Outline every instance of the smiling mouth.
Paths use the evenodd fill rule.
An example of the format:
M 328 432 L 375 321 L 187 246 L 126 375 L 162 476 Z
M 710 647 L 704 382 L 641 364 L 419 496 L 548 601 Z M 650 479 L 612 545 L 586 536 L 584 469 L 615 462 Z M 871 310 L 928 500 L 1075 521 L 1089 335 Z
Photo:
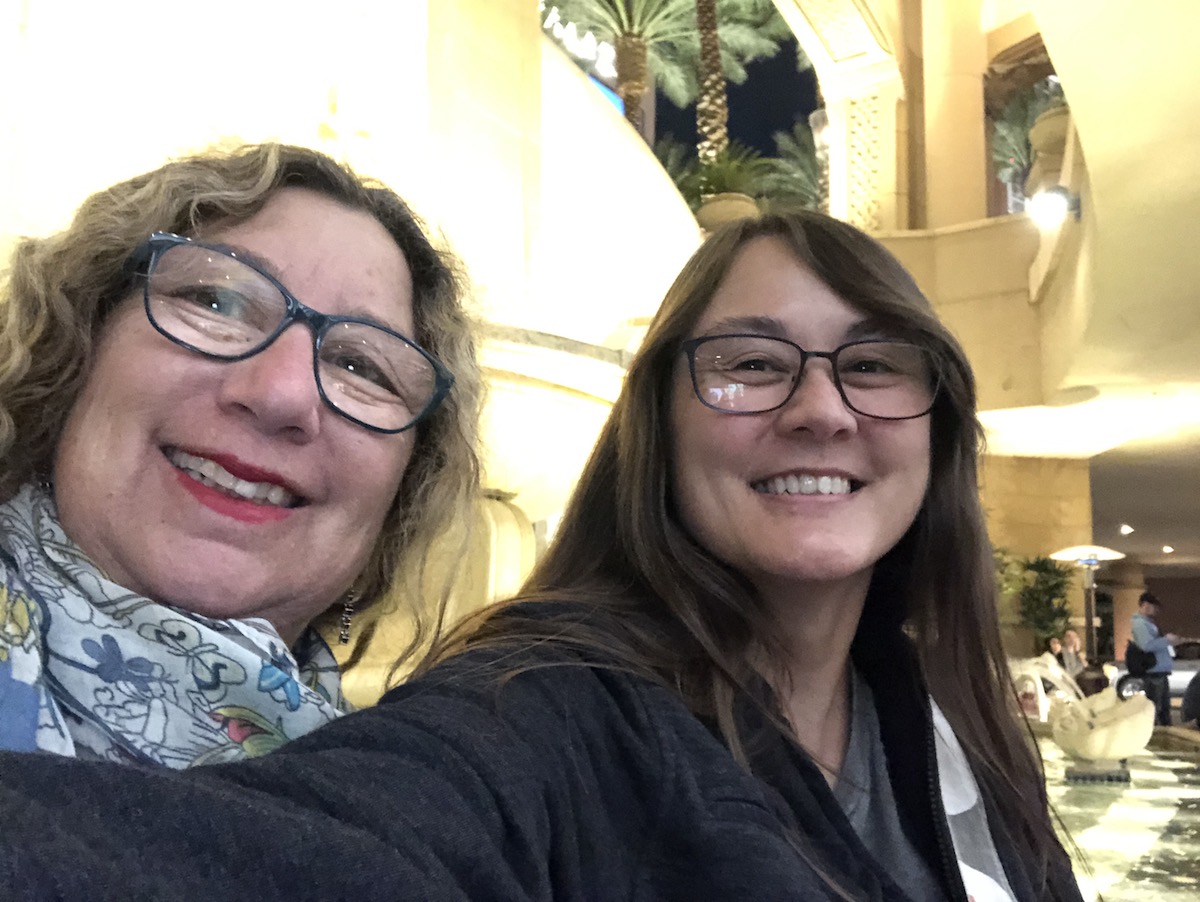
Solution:
M 847 495 L 860 488 L 862 484 L 844 477 L 798 473 L 769 478 L 752 484 L 752 488 L 760 494 L 777 495 Z
M 279 485 L 268 482 L 254 482 L 238 478 L 215 461 L 187 453 L 177 448 L 163 448 L 164 454 L 173 466 L 200 484 L 210 487 L 231 497 L 269 507 L 294 508 L 302 505 L 303 499 Z

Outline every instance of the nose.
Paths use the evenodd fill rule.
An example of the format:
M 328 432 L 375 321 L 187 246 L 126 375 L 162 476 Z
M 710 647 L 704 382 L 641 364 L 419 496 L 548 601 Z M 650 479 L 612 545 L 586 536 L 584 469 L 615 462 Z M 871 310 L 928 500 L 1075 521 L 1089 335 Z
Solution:
M 808 360 L 804 367 L 800 382 L 792 396 L 779 413 L 779 428 L 788 432 L 800 430 L 808 432 L 819 438 L 829 438 L 841 432 L 855 431 L 859 422 L 856 416 L 845 404 L 834 379 L 830 361 L 818 358 Z
M 284 435 L 295 441 L 306 441 L 316 436 L 319 431 L 322 402 L 316 383 L 313 367 L 313 335 L 303 324 L 295 324 L 288 328 L 266 348 L 250 358 L 227 364 L 219 395 L 219 402 L 224 409 L 251 418 L 260 430 L 273 435 Z

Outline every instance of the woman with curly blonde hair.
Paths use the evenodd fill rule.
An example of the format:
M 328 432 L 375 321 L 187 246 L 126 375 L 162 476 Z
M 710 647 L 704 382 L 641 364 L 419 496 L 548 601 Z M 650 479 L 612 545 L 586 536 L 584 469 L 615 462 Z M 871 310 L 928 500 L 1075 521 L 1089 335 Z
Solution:
M 354 612 L 380 600 L 401 572 L 418 582 L 431 544 L 467 512 L 477 485 L 476 443 L 481 384 L 457 266 L 397 195 L 317 151 L 270 143 L 179 159 L 89 197 L 63 233 L 19 242 L 0 290 L 0 558 L 4 621 L 0 645 L 0 747 L 180 767 L 258 755 L 343 713 L 338 666 L 313 623 L 328 616 L 348 641 Z M 428 619 L 413 605 L 419 638 Z

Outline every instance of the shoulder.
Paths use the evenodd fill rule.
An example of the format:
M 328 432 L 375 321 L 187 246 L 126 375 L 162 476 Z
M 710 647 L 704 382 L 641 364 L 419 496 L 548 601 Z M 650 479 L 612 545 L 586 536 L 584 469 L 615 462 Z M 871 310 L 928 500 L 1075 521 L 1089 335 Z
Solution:
M 444 738 L 456 737 L 467 748 L 484 744 L 492 750 L 527 754 L 545 766 L 565 758 L 603 758 L 603 753 L 619 745 L 636 749 L 636 759 L 643 767 L 657 767 L 663 758 L 664 722 L 689 714 L 681 703 L 647 679 L 591 662 L 572 652 L 546 644 L 535 648 L 502 647 L 464 653 L 437 666 L 430 672 L 389 692 L 376 707 L 380 717 L 420 724 Z

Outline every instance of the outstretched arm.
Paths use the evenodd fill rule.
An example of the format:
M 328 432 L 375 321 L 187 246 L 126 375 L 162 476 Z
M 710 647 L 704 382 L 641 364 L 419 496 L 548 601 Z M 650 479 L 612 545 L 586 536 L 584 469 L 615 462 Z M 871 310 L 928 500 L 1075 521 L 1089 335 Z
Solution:
M 342 719 L 262 759 L 187 771 L 149 770 L 36 755 L 0 754 L 0 897 L 28 899 L 198 898 L 310 899 L 533 900 L 554 898 L 556 873 L 578 873 L 593 842 L 601 855 L 618 853 L 602 836 L 579 837 L 570 820 L 572 812 L 628 803 L 627 799 L 606 800 L 578 758 L 590 752 L 575 727 L 589 700 L 571 698 L 571 682 L 595 681 L 585 669 L 555 667 L 519 676 L 497 695 L 494 679 L 466 687 L 427 681 L 397 690 L 379 706 Z

